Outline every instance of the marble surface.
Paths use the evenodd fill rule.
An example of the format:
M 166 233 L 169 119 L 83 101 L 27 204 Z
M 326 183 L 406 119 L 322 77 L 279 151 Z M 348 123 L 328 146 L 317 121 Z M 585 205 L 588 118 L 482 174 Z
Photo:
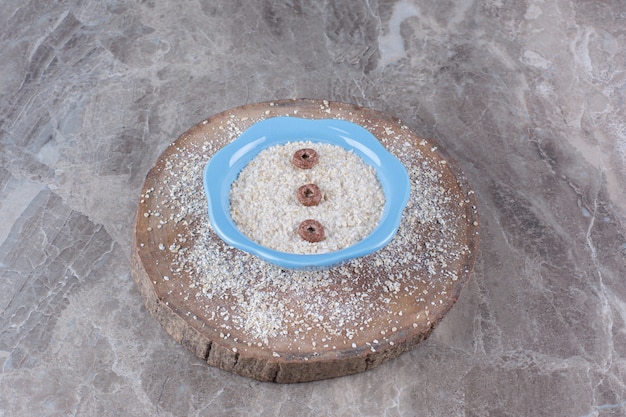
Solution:
M 0 10 L 0 336 L 0 416 L 190 416 L 279 415 L 318 416 L 626 416 L 626 62 L 626 5 L 620 0 L 476 0 L 448 1 L 382 0 L 186 1 L 6 0 Z M 192 125 L 217 112 L 247 103 L 294 97 L 318 98 L 359 104 L 396 115 L 420 135 L 438 139 L 461 166 L 476 191 L 481 217 L 481 248 L 475 273 L 455 307 L 426 342 L 400 357 L 362 374 L 298 385 L 263 384 L 209 367 L 171 339 L 145 309 L 130 274 L 129 255 L 134 212 L 144 177 L 164 148 Z

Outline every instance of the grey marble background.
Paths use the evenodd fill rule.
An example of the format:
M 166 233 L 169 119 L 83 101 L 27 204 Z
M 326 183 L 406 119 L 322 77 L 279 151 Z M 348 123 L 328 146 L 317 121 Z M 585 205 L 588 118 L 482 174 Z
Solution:
M 0 416 L 289 416 L 626 416 L 626 4 L 621 0 L 513 0 L 225 1 L 3 0 L 0 17 Z M 421 136 L 437 138 L 458 161 L 477 193 L 482 227 L 481 251 L 475 273 L 456 306 L 427 341 L 403 356 L 359 375 L 298 385 L 263 384 L 208 367 L 172 340 L 145 309 L 130 275 L 129 256 L 133 215 L 144 178 L 162 150 L 185 130 L 210 115 L 246 103 L 296 97 L 328 99 L 364 105 L 396 115 Z

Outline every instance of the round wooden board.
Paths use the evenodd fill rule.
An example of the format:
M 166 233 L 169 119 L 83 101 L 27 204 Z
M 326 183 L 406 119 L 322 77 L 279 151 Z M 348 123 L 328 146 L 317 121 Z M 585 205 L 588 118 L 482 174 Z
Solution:
M 377 111 L 348 104 L 315 100 L 298 99 L 252 104 L 225 111 L 194 126 L 166 149 L 148 174 L 139 200 L 131 256 L 133 276 L 149 311 L 173 338 L 211 365 L 246 377 L 281 383 L 305 382 L 351 374 L 367 370 L 412 348 L 427 337 L 456 301 L 473 268 L 478 247 L 479 232 L 475 198 L 459 168 L 434 141 L 418 137 L 397 119 Z M 390 244 L 375 253 L 334 268 L 317 271 L 290 271 L 268 264 L 247 253 L 227 246 L 210 228 L 202 182 L 204 167 L 213 154 L 257 121 L 278 116 L 345 119 L 368 129 L 408 169 L 412 184 L 411 197 L 398 232 Z

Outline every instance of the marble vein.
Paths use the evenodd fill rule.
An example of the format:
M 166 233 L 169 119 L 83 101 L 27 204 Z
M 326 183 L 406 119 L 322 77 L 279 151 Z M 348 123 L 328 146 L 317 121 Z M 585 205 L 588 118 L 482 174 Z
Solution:
M 620 1 L 465 0 L 460 2 L 401 0 L 336 1 L 266 0 L 251 3 L 196 0 L 185 2 L 67 0 L 62 2 L 8 0 L 0 10 L 0 256 L 0 415 L 197 416 L 268 415 L 329 416 L 619 416 L 626 415 L 626 187 L 626 31 L 626 6 Z M 396 115 L 420 135 L 438 139 L 463 170 L 478 195 L 482 240 L 476 272 L 453 309 L 427 341 L 393 361 L 355 376 L 292 386 L 259 383 L 210 368 L 171 340 L 144 308 L 129 272 L 130 235 L 142 181 L 162 150 L 188 128 L 216 112 L 247 103 L 291 97 L 321 98 L 369 106 Z

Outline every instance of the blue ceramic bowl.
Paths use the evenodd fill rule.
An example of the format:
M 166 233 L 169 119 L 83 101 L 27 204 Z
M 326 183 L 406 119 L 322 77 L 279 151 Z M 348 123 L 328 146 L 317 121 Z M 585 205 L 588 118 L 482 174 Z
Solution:
M 322 119 L 314 120 L 291 117 L 275 117 L 258 122 L 250 127 L 238 138 L 218 151 L 207 164 L 204 173 L 204 187 L 208 203 L 208 209 L 211 226 L 221 239 L 230 245 L 255 255 L 268 262 L 288 269 L 315 269 L 335 266 L 351 259 L 369 254 L 385 246 L 394 236 L 399 226 L 402 213 L 408 201 L 410 190 L 409 176 L 400 161 L 390 154 L 372 134 L 361 126 L 347 121 L 332 119 Z M 374 168 L 384 191 L 386 202 L 378 225 L 366 238 L 351 246 L 337 251 L 321 254 L 297 254 L 281 252 L 261 245 L 253 241 L 240 232 L 230 215 L 229 196 L 231 186 L 241 171 L 260 151 L 271 146 L 296 141 L 309 141 L 337 145 L 352 151 Z

